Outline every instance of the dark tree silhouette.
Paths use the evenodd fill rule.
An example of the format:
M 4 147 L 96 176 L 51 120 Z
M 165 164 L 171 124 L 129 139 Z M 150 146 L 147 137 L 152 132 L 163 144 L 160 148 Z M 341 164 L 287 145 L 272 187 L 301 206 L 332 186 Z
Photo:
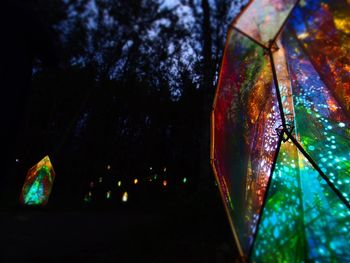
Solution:
M 243 4 L 225 0 L 207 1 L 183 1 L 170 5 L 162 1 L 114 1 L 110 0 L 98 1 L 55 1 L 32 1 L 29 5 L 39 13 L 43 23 L 55 29 L 59 34 L 61 42 L 60 57 L 60 71 L 50 71 L 42 64 L 36 64 L 30 103 L 27 108 L 24 128 L 21 132 L 16 155 L 22 161 L 20 165 L 23 170 L 34 164 L 44 155 L 49 153 L 59 171 L 53 194 L 53 200 L 82 202 L 91 182 L 96 182 L 105 173 L 108 163 L 113 167 L 110 177 L 128 179 L 136 177 L 149 178 L 149 166 L 161 172 L 167 166 L 166 176 L 170 176 L 175 184 L 181 182 L 184 177 L 188 178 L 188 186 L 192 194 L 196 190 L 209 190 L 215 185 L 209 165 L 209 117 L 228 24 Z M 32 46 L 49 54 L 56 53 L 46 49 L 45 38 Z M 115 180 L 105 184 L 104 192 L 115 186 Z M 21 87 L 29 86 L 30 70 L 25 84 Z M 44 10 L 51 10 L 48 15 Z

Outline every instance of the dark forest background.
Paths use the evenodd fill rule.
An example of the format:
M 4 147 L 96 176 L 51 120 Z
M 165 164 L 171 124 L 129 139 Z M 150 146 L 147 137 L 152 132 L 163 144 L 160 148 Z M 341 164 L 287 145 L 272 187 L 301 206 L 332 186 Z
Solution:
M 8 209 L 2 206 L 0 210 L 0 243 L 4 245 L 0 254 L 0 262 L 231 262 L 238 258 L 230 228 L 210 164 L 210 117 L 228 26 L 247 1 L 225 0 L 4 0 L 0 10 L 0 28 L 3 38 L 0 42 L 1 66 L 2 79 L 0 83 L 2 90 L 0 114 L 7 129 L 0 129 L 0 136 L 9 150 L 8 159 L 1 159 L 2 174 L 13 184 L 4 184 L 10 197 L 3 200 L 16 205 Z M 48 154 L 57 173 L 48 205 L 42 208 L 18 206 L 18 197 L 28 169 L 42 159 Z M 12 139 L 15 133 L 9 132 L 18 124 L 16 146 L 12 148 Z M 16 168 L 12 170 L 12 150 L 16 160 Z M 122 199 L 127 191 L 129 200 Z M 25 116 L 19 118 L 22 107 Z M 32 65 L 32 56 L 37 57 Z
M 23 2 L 24 7 L 33 11 L 43 24 L 50 28 L 60 65 L 48 69 L 37 59 L 33 71 L 31 96 L 26 107 L 25 123 L 20 133 L 17 151 L 18 163 L 25 171 L 47 154 L 52 160 L 57 176 L 51 199 L 52 203 L 80 204 L 84 201 L 101 202 L 106 199 L 106 193 L 111 190 L 110 199 L 116 198 L 120 201 L 121 192 L 131 187 L 135 178 L 139 180 L 138 192 L 144 200 L 162 190 L 162 181 L 167 180 L 167 190 L 174 198 L 188 198 L 198 191 L 212 191 L 215 185 L 209 162 L 210 126 L 210 114 L 228 27 L 234 16 L 238 14 L 246 1 L 218 0 L 185 0 L 179 1 L 149 0 L 98 0 L 60 0 Z M 123 182 L 123 187 L 116 187 L 119 180 Z

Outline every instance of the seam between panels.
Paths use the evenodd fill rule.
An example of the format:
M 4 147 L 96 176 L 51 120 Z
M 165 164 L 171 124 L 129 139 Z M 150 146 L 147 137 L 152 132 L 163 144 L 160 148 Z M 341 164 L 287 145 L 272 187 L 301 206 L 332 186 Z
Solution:
M 250 262 L 255 243 L 259 230 L 259 229 L 262 219 L 264 209 L 267 202 L 267 198 L 268 192 L 269 191 L 272 180 L 273 175 L 277 161 L 278 156 L 280 151 L 280 148 L 282 143 L 283 135 L 283 131 L 279 136 L 275 154 L 271 169 L 270 174 L 266 188 L 264 196 L 264 199 L 260 210 L 259 217 L 254 234 L 253 235 L 253 239 L 252 244 L 249 251 L 248 256 L 248 261 Z
M 246 37 L 259 46 L 265 50 L 269 50 L 269 47 L 266 46 L 257 40 L 253 37 L 246 33 L 242 30 L 238 28 L 234 25 L 230 25 L 231 28 L 241 34 Z
M 211 111 L 210 128 L 210 162 L 214 161 L 215 159 L 215 111 L 213 110 Z
M 212 111 L 214 111 L 215 110 L 218 98 L 222 80 L 223 71 L 225 59 L 228 52 L 230 41 L 231 40 L 230 37 L 231 31 L 235 29 L 229 26 L 227 31 L 226 34 L 226 38 L 224 50 L 222 53 L 221 63 L 219 68 L 218 81 L 215 90 L 212 106 Z
M 305 150 L 303 147 L 291 133 L 287 130 L 285 132 L 295 145 L 298 149 L 303 155 L 310 163 L 313 167 L 314 169 L 318 171 L 318 172 L 324 181 L 325 180 L 327 184 L 333 191 L 344 204 L 350 211 L 350 204 L 348 201 L 342 194 L 334 185 L 329 179 L 327 175 L 323 172 L 312 158 Z
M 234 17 L 230 25 L 236 24 L 236 23 L 240 18 L 248 9 L 250 6 L 255 0 L 249 0 L 249 1 L 243 8 L 236 17 Z
M 269 57 L 270 61 L 273 78 L 273 81 L 275 86 L 278 103 L 281 119 L 283 128 L 287 131 L 287 127 L 283 109 L 283 107 L 281 95 L 279 88 L 279 85 L 276 70 L 272 52 L 271 50 L 268 50 Z
M 269 49 L 271 49 L 274 44 L 275 44 L 276 40 L 284 28 L 290 17 L 297 6 L 299 5 L 300 1 L 301 0 L 297 0 L 287 16 L 284 20 L 282 24 L 277 32 L 273 38 L 270 42 L 269 45 Z
M 310 262 L 308 253 L 309 249 L 309 248 L 306 236 L 306 227 L 305 222 L 304 203 L 304 199 L 302 186 L 301 179 L 300 164 L 300 160 L 302 153 L 299 153 L 299 149 L 297 147 L 297 152 L 296 152 L 298 160 L 297 175 L 297 181 L 299 189 L 298 193 L 298 197 L 300 201 L 300 205 L 299 207 L 302 220 L 301 224 L 302 228 L 301 232 L 302 238 L 301 238 L 303 243 L 302 246 L 303 248 L 301 253 L 305 253 L 304 254 L 302 258 L 307 262 Z M 293 143 L 292 141 L 293 146 L 297 146 Z M 289 134 L 288 136 L 287 134 L 288 138 L 289 140 Z

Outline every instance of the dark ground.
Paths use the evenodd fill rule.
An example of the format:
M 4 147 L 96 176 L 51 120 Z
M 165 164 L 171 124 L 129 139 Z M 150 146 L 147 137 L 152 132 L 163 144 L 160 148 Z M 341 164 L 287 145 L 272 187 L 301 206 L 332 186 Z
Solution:
M 89 207 L 81 208 L 54 208 L 36 209 L 20 208 L 13 210 L 1 211 L 0 237 L 1 245 L 0 262 L 4 263 L 11 262 L 34 262 L 38 263 L 65 262 L 199 262 L 236 262 L 233 242 L 222 204 L 214 202 L 208 205 L 194 202 L 188 203 L 168 202 L 163 204 L 159 203 L 151 207 L 134 207 L 126 205 L 117 207 L 93 208 Z

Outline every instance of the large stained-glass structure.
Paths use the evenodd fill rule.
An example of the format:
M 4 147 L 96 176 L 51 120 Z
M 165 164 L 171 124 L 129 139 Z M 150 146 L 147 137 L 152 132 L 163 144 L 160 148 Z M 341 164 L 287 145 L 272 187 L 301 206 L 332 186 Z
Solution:
M 55 177 L 55 173 L 49 157 L 45 155 L 45 157 L 28 171 L 22 190 L 20 198 L 20 203 L 24 205 L 38 205 L 42 206 L 47 204 L 51 191 Z
M 239 252 L 243 259 L 254 262 L 350 262 L 350 0 L 252 0 L 232 24 L 229 30 L 212 115 L 212 138 L 211 161 Z

